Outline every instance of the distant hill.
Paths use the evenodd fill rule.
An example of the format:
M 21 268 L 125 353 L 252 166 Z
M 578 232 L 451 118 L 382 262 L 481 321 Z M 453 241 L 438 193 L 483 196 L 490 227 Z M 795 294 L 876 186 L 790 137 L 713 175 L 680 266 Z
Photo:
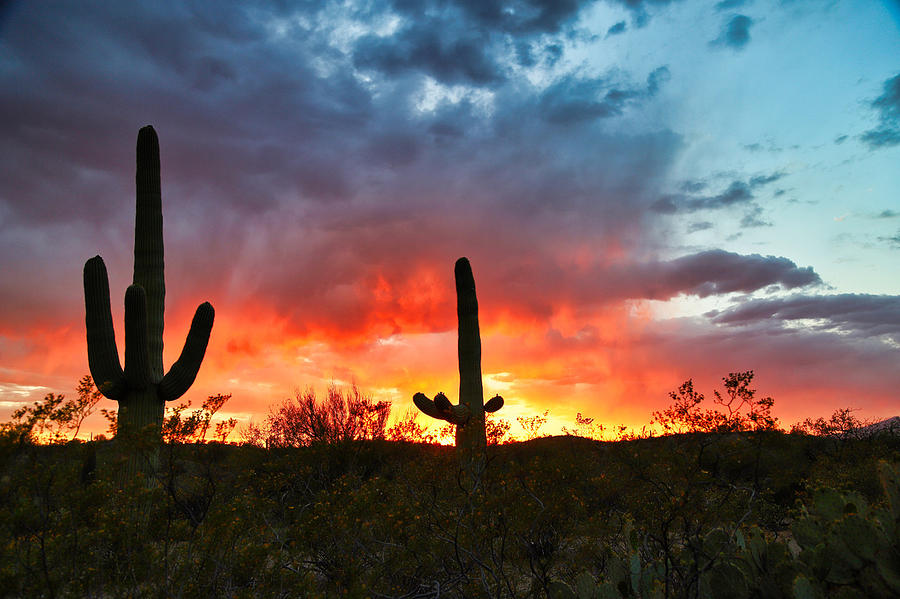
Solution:
M 900 435 L 900 416 L 896 416 L 862 427 L 852 433 L 858 437 L 869 437 L 883 434 Z

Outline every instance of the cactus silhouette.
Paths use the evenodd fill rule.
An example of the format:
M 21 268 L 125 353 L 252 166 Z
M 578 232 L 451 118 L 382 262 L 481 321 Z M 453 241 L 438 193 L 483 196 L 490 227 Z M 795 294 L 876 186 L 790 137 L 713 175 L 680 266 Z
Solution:
M 505 401 L 497 394 L 485 404 L 483 400 L 481 365 L 481 345 L 478 316 L 478 309 L 474 279 L 468 258 L 462 257 L 454 264 L 457 300 L 458 330 L 458 355 L 460 382 L 459 404 L 453 405 L 443 393 L 438 393 L 433 401 L 422 393 L 416 393 L 413 398 L 415 405 L 427 415 L 456 425 L 456 446 L 462 460 L 470 462 L 483 454 L 486 446 L 485 413 L 499 410 Z
M 111 314 L 109 286 L 106 266 L 99 255 L 87 260 L 84 269 L 84 283 L 88 358 L 90 371 L 99 390 L 108 398 L 118 402 L 118 431 L 131 433 L 152 426 L 158 430 L 162 421 L 165 402 L 174 400 L 183 395 L 194 381 L 205 353 L 214 319 L 214 308 L 207 302 L 197 307 L 182 353 L 165 375 L 162 364 L 165 291 L 159 149 L 157 134 L 150 125 L 139 130 L 137 143 L 136 206 L 133 284 L 128 287 L 125 296 L 125 341 L 124 370 L 120 364 Z

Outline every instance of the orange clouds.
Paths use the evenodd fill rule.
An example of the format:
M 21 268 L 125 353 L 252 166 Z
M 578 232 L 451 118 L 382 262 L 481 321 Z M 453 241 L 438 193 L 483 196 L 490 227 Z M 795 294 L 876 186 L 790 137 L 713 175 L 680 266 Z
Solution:
M 620 423 L 638 429 L 669 401 L 666 394 L 689 377 L 708 396 L 729 371 L 755 369 L 759 392 L 776 398 L 775 412 L 786 426 L 807 416 L 827 415 L 836 407 L 862 407 L 864 416 L 890 415 L 896 408 L 892 388 L 900 383 L 889 365 L 892 356 L 878 337 L 836 335 L 828 330 L 776 329 L 770 318 L 754 324 L 745 309 L 739 325 L 711 323 L 706 317 L 660 319 L 640 295 L 645 288 L 674 297 L 680 280 L 690 289 L 751 288 L 796 275 L 798 271 L 788 261 L 708 253 L 695 259 L 700 263 L 752 264 L 757 270 L 739 277 L 726 270 L 721 278 L 692 271 L 692 260 L 632 265 L 623 281 L 603 269 L 622 272 L 627 268 L 619 262 L 604 265 L 578 253 L 569 261 L 547 255 L 523 265 L 486 260 L 472 261 L 479 295 L 485 394 L 501 393 L 508 402 L 497 416 L 516 424 L 516 418 L 551 411 L 545 433 L 557 433 L 580 412 L 609 427 Z M 275 287 L 272 272 L 248 285 L 255 272 L 244 270 L 231 274 L 232 285 L 213 281 L 206 295 L 197 280 L 185 286 L 183 264 L 173 267 L 166 320 L 164 361 L 168 365 L 179 355 L 195 304 L 208 297 L 217 308 L 216 322 L 200 374 L 187 396 L 196 406 L 209 394 L 232 393 L 225 416 L 264 419 L 268 406 L 309 385 L 323 392 L 328 384 L 356 384 L 379 399 L 391 401 L 398 416 L 411 406 L 413 392 L 457 394 L 456 321 L 452 261 L 418 259 L 393 263 L 384 257 L 369 264 L 339 261 L 297 278 L 282 276 Z M 78 378 L 87 372 L 79 294 L 66 303 L 66 321 L 32 322 L 29 334 L 4 336 L 3 383 L 39 386 L 69 394 Z M 123 349 L 120 301 L 112 303 L 120 353 Z M 93 417 L 86 430 L 101 432 L 106 423 Z M 36 400 L 47 390 L 35 389 L 29 399 Z
M 543 432 L 559 432 L 562 426 L 571 426 L 576 411 L 592 417 L 604 425 L 624 424 L 637 428 L 648 421 L 652 411 L 668 404 L 667 393 L 689 377 L 708 396 L 730 370 L 756 369 L 759 392 L 776 398 L 775 412 L 786 426 L 806 416 L 826 415 L 841 406 L 865 407 L 864 416 L 889 415 L 897 409 L 891 395 L 879 384 L 849 376 L 844 385 L 815 367 L 809 374 L 778 362 L 797 349 L 795 343 L 783 337 L 766 346 L 740 347 L 740 338 L 717 334 L 690 321 L 674 321 L 664 324 L 635 317 L 627 305 L 603 308 L 585 322 L 562 305 L 547 323 L 513 317 L 500 306 L 481 303 L 485 394 L 501 393 L 508 401 L 498 417 L 512 421 L 550 409 L 550 419 Z M 332 342 L 324 326 L 292 336 L 290 323 L 259 305 L 244 317 L 220 308 L 206 358 L 196 382 L 187 395 L 196 406 L 204 396 L 232 392 L 233 398 L 225 408 L 226 414 L 263 419 L 268 406 L 310 385 L 323 392 L 327 385 L 358 383 L 363 390 L 394 403 L 394 414 L 401 415 L 411 404 L 411 395 L 419 390 L 431 395 L 442 390 L 454 399 L 457 393 L 455 314 L 440 306 L 406 303 L 404 313 L 393 316 L 384 308 L 398 301 L 381 286 L 381 315 L 370 317 L 373 328 L 348 337 L 339 331 Z M 16 359 L 5 364 L 4 378 L 11 383 L 42 385 L 57 392 L 72 393 L 77 378 L 86 372 L 82 334 L 73 327 L 55 338 L 61 343 L 49 344 L 50 335 L 36 332 Z M 166 330 L 167 365 L 180 348 L 188 323 L 177 308 Z M 379 334 L 384 322 L 403 322 L 405 327 L 424 326 L 425 314 L 441 314 L 443 318 L 431 324 L 432 331 Z M 88 422 L 88 431 L 101 432 L 106 425 L 97 417 Z M 837 353 L 815 359 L 850 363 Z

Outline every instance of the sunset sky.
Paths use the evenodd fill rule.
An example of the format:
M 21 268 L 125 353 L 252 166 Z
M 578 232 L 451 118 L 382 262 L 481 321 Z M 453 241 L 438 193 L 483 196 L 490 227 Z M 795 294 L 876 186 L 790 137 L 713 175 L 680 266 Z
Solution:
M 485 394 L 506 397 L 505 419 L 551 411 L 544 432 L 557 432 L 580 412 L 608 425 L 641 426 L 688 377 L 708 396 L 728 372 L 754 369 L 759 393 L 773 396 L 782 425 L 852 406 L 861 418 L 900 416 L 900 2 L 773 0 L 546 0 L 351 0 L 340 2 L 11 2 L 0 7 L 0 415 L 50 392 L 71 394 L 87 367 L 82 279 L 84 261 L 99 253 L 107 263 L 119 351 L 123 351 L 123 296 L 132 276 L 135 141 L 139 127 L 151 123 L 160 135 L 167 292 L 165 364 L 178 357 L 195 307 L 208 300 L 216 307 L 215 327 L 198 380 L 185 397 L 197 405 L 210 393 L 232 393 L 226 416 L 263 419 L 269 406 L 303 388 L 355 383 L 402 414 L 416 391 L 457 397 L 456 326 L 453 262 L 462 255 L 472 262 L 480 308 Z M 87 429 L 102 433 L 106 424 L 95 416 Z

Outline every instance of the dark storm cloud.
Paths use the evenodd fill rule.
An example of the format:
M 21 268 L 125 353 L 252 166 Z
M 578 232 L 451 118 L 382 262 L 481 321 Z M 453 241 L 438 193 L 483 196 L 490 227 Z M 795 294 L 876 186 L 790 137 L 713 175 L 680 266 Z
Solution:
M 466 27 L 473 27 L 517 34 L 557 33 L 567 24 L 573 21 L 583 7 L 594 3 L 594 0 L 513 0 L 509 1 L 459 0 L 394 0 L 390 4 L 394 10 L 412 20 L 420 19 L 424 15 L 439 15 L 446 22 L 453 20 L 461 21 Z
M 325 192 L 327 197 L 340 188 L 321 180 L 328 171 L 332 180 L 348 179 L 340 162 L 332 162 L 327 169 L 307 167 L 342 154 L 351 142 L 346 134 L 364 125 L 372 109 L 369 93 L 350 75 L 340 72 L 326 78 L 318 76 L 303 53 L 295 54 L 296 47 L 268 44 L 264 25 L 228 6 L 219 6 L 223 19 L 180 7 L 132 14 L 119 4 L 101 12 L 75 11 L 68 15 L 66 3 L 51 11 L 21 9 L 14 33 L 3 42 L 12 62 L 20 66 L 16 86 L 4 85 L 0 95 L 0 111 L 4 116 L 3 153 L 16 159 L 3 160 L 3 177 L 17 197 L 30 197 L 30 202 L 11 202 L 14 218 L 26 220 L 109 217 L 98 205 L 112 196 L 127 197 L 133 160 L 128 149 L 136 128 L 151 121 L 161 125 L 167 181 L 196 182 L 207 190 L 217 185 L 228 190 L 229 201 L 258 207 L 272 204 L 270 188 L 277 186 L 283 195 Z M 166 31 L 165 43 L 157 43 L 160 30 Z M 290 136 L 303 141 L 300 145 L 290 141 Z M 47 41 L 32 46 L 32 39 Z M 318 42 L 312 34 L 306 43 Z M 307 156 L 316 144 L 315 156 Z
M 494 86 L 506 79 L 505 46 L 508 37 L 512 37 L 517 60 L 521 66 L 535 66 L 540 58 L 551 63 L 555 61 L 556 44 L 541 45 L 539 37 L 559 33 L 574 21 L 583 6 L 592 3 L 575 0 L 522 0 L 511 2 L 483 2 L 479 0 L 429 1 L 425 2 L 397 0 L 390 5 L 404 19 L 399 29 L 390 35 L 366 35 L 356 41 L 352 51 L 354 65 L 358 68 L 376 70 L 388 76 L 411 72 L 424 73 L 445 84 L 466 84 L 480 86 Z
M 726 46 L 736 50 L 740 50 L 750 42 L 750 28 L 754 22 L 752 19 L 744 15 L 735 15 L 726 23 L 722 32 L 718 38 L 709 43 L 716 46 Z
M 625 300 L 650 300 L 665 301 L 681 296 L 705 297 L 766 291 L 814 288 L 822 284 L 820 277 L 811 267 L 800 267 L 785 257 L 738 254 L 721 250 L 708 250 L 670 260 L 632 261 L 610 264 L 598 264 L 591 268 L 580 268 L 576 274 L 564 265 L 569 261 L 544 260 L 534 254 L 527 263 L 485 264 L 478 268 L 483 274 L 479 283 L 480 294 L 496 304 L 501 297 L 515 298 L 514 302 L 505 302 L 507 311 L 531 322 L 544 322 L 561 306 L 574 313 L 590 313 L 599 306 L 617 310 Z
M 821 285 L 821 277 L 810 267 L 799 267 L 789 259 L 782 257 L 738 254 L 721 250 L 708 250 L 669 261 L 634 267 L 631 275 L 619 275 L 633 287 L 632 296 L 649 299 L 665 299 L 681 294 L 703 297 L 732 293 L 749 293 L 773 286 L 778 286 L 783 289 L 793 289 Z
M 503 69 L 485 49 L 490 43 L 484 36 L 476 34 L 455 35 L 449 40 L 443 27 L 425 27 L 415 26 L 389 38 L 369 35 L 358 40 L 354 48 L 354 65 L 359 68 L 370 68 L 379 70 L 389 76 L 417 70 L 428 74 L 445 84 L 465 83 L 475 85 L 485 85 L 497 83 L 504 79 Z
M 630 85 L 627 72 L 591 81 L 570 72 L 555 89 L 543 89 L 510 74 L 498 54 L 506 36 L 525 42 L 536 61 L 560 59 L 565 28 L 577 17 L 577 6 L 565 3 L 523 3 L 514 20 L 476 2 L 445 5 L 464 17 L 438 39 L 452 66 L 439 64 L 423 50 L 420 62 L 391 77 L 381 70 L 377 87 L 354 69 L 360 44 L 334 45 L 346 17 L 375 22 L 386 17 L 379 4 L 335 12 L 316 3 L 277 11 L 267 3 L 139 5 L 116 4 L 99 13 L 62 3 L 41 10 L 24 4 L 0 49 L 9 58 L 0 89 L 0 152 L 0 212 L 5 243 L 19 247 L 16 256 L 39 256 L 54 223 L 72 233 L 65 260 L 57 265 L 69 294 L 55 294 L 52 302 L 77 305 L 84 259 L 102 252 L 114 278 L 128 275 L 133 211 L 134 141 L 138 127 L 151 122 L 160 135 L 168 275 L 174 302 L 199 294 L 227 312 L 262 298 L 298 331 L 317 326 L 360 331 L 382 316 L 371 312 L 371 282 L 382 275 L 399 291 L 418 270 L 470 254 L 487 278 L 511 269 L 511 263 L 528 255 L 539 272 L 558 270 L 554 248 L 612 244 L 625 249 L 645 242 L 646 207 L 680 146 L 680 137 L 666 130 L 632 135 L 604 133 L 600 119 L 580 117 L 579 128 L 562 127 L 543 112 L 549 101 L 561 121 L 569 108 L 614 113 L 649 102 L 669 74 L 664 67 L 652 72 L 644 85 Z M 426 72 L 465 83 L 461 99 L 438 97 L 428 109 L 420 109 Z M 3 262 L 2 269 L 10 280 L 47 269 L 28 260 Z M 389 39 L 425 44 L 417 24 L 404 21 Z M 4 296 L 4 306 L 37 305 L 30 287 L 15 301 Z M 492 95 L 485 102 L 468 94 L 477 79 Z M 464 45 L 472 40 L 489 40 L 482 53 Z M 526 272 L 517 281 L 539 296 Z M 6 234 L 12 225 L 23 231 L 23 242 Z M 562 274 L 567 285 L 578 274 L 570 269 Z M 412 15 L 416 6 L 397 4 Z
M 712 321 L 719 324 L 734 326 L 752 325 L 764 322 L 781 323 L 799 320 L 816 321 L 808 327 L 821 330 L 834 330 L 862 337 L 885 336 L 900 344 L 900 296 L 856 294 L 840 294 L 819 296 L 800 295 L 778 298 L 755 299 L 744 302 L 725 310 L 708 313 Z
M 883 93 L 871 103 L 871 107 L 879 114 L 879 126 L 863 133 L 859 138 L 872 149 L 876 149 L 894 146 L 900 144 L 900 74 L 899 74 L 883 82 Z
M 822 286 L 821 277 L 810 267 L 800 267 L 788 258 L 755 254 L 745 255 L 714 249 L 691 254 L 674 259 L 601 265 L 575 279 L 569 279 L 568 274 L 560 269 L 559 265 L 532 263 L 527 268 L 502 274 L 485 284 L 493 292 L 494 285 L 513 290 L 531 316 L 541 316 L 542 302 L 554 305 L 566 305 L 578 309 L 600 303 L 604 305 L 619 305 L 624 300 L 655 300 L 664 301 L 680 296 L 706 297 L 738 293 L 747 294 L 763 290 L 792 290 Z M 541 280 L 542 286 L 534 286 L 533 280 Z

